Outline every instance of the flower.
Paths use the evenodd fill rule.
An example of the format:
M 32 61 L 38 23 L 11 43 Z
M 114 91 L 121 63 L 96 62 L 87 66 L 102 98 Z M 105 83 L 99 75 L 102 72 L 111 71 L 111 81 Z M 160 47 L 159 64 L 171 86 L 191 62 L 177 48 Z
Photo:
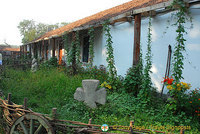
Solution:
M 112 85 L 110 85 L 105 86 L 109 89 L 113 88 L 110 86 Z
M 178 87 L 177 90 L 180 91 L 181 91 L 181 87 Z
M 113 88 L 111 87 L 113 86 L 109 85 L 106 81 L 102 83 L 101 86 L 101 87 L 105 87 L 109 89 Z
M 102 82 L 101 87 L 104 87 L 104 83 L 103 84 Z
M 167 82 L 170 86 L 172 84 L 173 80 L 173 78 L 169 79 Z
M 165 78 L 164 77 L 163 83 L 171 85 L 173 82 L 173 78 L 170 79 L 169 77 Z
M 169 85 L 166 87 L 170 90 L 174 89 L 173 88 L 171 85 Z

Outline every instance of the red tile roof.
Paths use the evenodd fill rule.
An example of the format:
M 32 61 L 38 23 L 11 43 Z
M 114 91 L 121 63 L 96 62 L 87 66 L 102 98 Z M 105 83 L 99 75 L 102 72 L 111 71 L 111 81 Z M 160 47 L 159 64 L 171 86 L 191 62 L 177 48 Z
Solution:
M 0 49 L 0 51 L 20 51 L 20 48 L 11 48 L 7 47 L 7 48 Z
M 62 27 L 51 31 L 46 33 L 34 41 L 38 41 L 52 36 L 59 35 L 65 32 L 65 31 L 69 31 L 75 28 L 88 25 L 91 25 L 101 21 L 103 21 L 112 17 L 114 17 L 118 15 L 122 14 L 129 11 L 150 6 L 164 2 L 170 1 L 168 0 L 133 0 L 131 1 L 118 6 L 108 9 L 98 13 L 82 19 L 74 22 Z

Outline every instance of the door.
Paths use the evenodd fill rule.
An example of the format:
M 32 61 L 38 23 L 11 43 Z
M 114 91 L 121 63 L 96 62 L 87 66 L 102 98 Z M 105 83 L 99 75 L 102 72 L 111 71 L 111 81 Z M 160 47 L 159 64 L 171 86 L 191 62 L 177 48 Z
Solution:
M 59 47 L 59 65 L 63 64 L 62 63 L 62 44 L 60 42 Z

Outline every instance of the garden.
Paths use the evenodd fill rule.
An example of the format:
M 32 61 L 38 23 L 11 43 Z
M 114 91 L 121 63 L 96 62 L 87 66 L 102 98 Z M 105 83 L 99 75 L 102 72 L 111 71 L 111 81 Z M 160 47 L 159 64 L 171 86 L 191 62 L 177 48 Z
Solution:
M 2 98 L 5 99 L 8 93 L 12 93 L 12 101 L 18 104 L 23 104 L 24 97 L 28 97 L 28 107 L 32 109 L 33 111 L 45 114 L 51 114 L 51 109 L 55 107 L 57 108 L 58 118 L 75 121 L 86 122 L 91 118 L 93 124 L 106 124 L 114 126 L 116 125 L 129 126 L 130 121 L 134 121 L 134 126 L 140 129 L 150 129 L 153 134 L 155 130 L 172 133 L 180 133 L 180 129 L 181 127 L 185 129 L 185 133 L 194 134 L 200 133 L 200 90 L 198 87 L 195 89 L 191 89 L 190 83 L 185 82 L 183 78 L 185 43 L 186 39 L 183 37 L 186 33 L 184 25 L 187 19 L 187 13 L 185 4 L 181 3 L 174 3 L 179 5 L 178 11 L 175 14 L 177 30 L 176 44 L 174 45 L 172 65 L 172 75 L 168 77 L 164 77 L 161 83 L 164 84 L 168 92 L 167 94 L 161 96 L 160 94 L 153 85 L 151 78 L 151 71 L 153 59 L 151 50 L 152 44 L 151 15 L 149 18 L 149 24 L 147 46 L 147 51 L 144 57 L 140 51 L 140 59 L 137 65 L 134 65 L 128 69 L 125 77 L 118 76 L 116 70 L 112 44 L 112 39 L 108 20 L 102 25 L 106 36 L 107 60 L 108 66 L 94 66 L 93 63 L 94 53 L 93 49 L 94 41 L 94 27 L 89 30 L 90 39 L 89 56 L 90 54 L 88 66 L 83 68 L 80 61 L 80 41 L 78 36 L 78 32 L 76 32 L 75 39 L 72 43 L 72 47 L 70 48 L 67 43 L 67 36 L 63 36 L 67 58 L 67 67 L 58 65 L 55 57 L 47 61 L 40 64 L 37 71 L 33 72 L 29 69 L 24 70 L 9 68 L 4 68 L 4 70 L 0 72 L 0 89 L 2 92 Z M 97 108 L 93 109 L 88 107 L 82 102 L 74 100 L 74 94 L 77 88 L 82 86 L 82 80 L 86 79 L 96 79 L 100 81 L 99 87 L 104 87 L 107 91 L 107 100 L 105 105 L 97 104 Z M 173 2 L 181 2 L 176 0 Z M 174 8 L 173 4 L 170 8 Z

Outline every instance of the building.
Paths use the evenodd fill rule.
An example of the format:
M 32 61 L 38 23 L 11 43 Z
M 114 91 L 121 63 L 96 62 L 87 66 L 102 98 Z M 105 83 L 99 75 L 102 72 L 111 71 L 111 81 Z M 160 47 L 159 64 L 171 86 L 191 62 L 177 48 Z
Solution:
M 171 45 L 173 52 L 173 47 L 176 42 L 176 27 L 171 25 L 176 22 L 171 16 L 175 11 L 170 10 L 166 7 L 170 6 L 173 0 L 133 0 L 123 4 L 87 17 L 52 31 L 48 32 L 37 39 L 25 45 L 21 46 L 21 52 L 30 52 L 33 56 L 43 60 L 47 60 L 54 56 L 58 58 L 60 62 L 65 60 L 64 45 L 62 36 L 67 33 L 69 39 L 68 44 L 71 44 L 77 30 L 79 31 L 81 51 L 81 58 L 82 62 L 88 62 L 88 43 L 89 39 L 88 34 L 88 30 L 91 26 L 95 28 L 94 38 L 94 65 L 107 65 L 106 58 L 106 38 L 102 28 L 102 24 L 109 19 L 113 44 L 115 61 L 118 75 L 125 76 L 126 72 L 133 64 L 137 64 L 139 55 L 138 51 L 141 46 L 143 55 L 144 56 L 147 49 L 147 41 L 148 25 L 149 15 L 152 14 L 152 51 L 153 55 L 152 80 L 160 92 L 162 88 L 162 80 L 165 75 L 168 53 L 168 46 Z M 183 74 L 186 82 L 191 83 L 193 89 L 199 87 L 200 79 L 198 78 L 200 75 L 200 62 L 197 61 L 200 56 L 200 0 L 187 0 L 186 3 L 191 13 L 193 20 L 193 28 L 189 28 L 191 24 L 188 20 L 186 24 L 188 28 L 186 38 L 186 50 L 185 68 Z

